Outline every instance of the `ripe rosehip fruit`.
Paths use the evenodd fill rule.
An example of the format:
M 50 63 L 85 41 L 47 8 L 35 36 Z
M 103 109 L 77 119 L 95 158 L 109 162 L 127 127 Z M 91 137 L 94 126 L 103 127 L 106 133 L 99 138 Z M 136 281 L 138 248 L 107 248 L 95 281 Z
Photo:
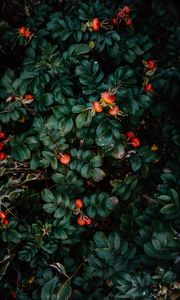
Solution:
M 77 222 L 80 226 L 84 226 L 86 223 L 82 216 L 80 216 L 79 218 L 78 216 Z
M 24 37 L 28 39 L 29 38 L 31 37 L 32 33 L 31 31 L 26 31 L 24 35 Z
M 88 217 L 85 221 L 85 222 L 87 225 L 91 225 L 93 222 L 93 220 L 89 218 Z
M 6 226 L 7 225 L 9 224 L 9 220 L 8 219 L 4 219 L 3 222 Z
M 81 199 L 77 199 L 76 198 L 75 203 L 76 208 L 83 208 L 84 204 L 83 200 Z
M 3 153 L 5 152 L 0 152 L 0 160 L 5 160 L 7 158 L 7 154 Z
M 27 31 L 27 27 L 24 26 L 19 29 L 19 34 L 23 36 L 24 36 Z
M 6 213 L 3 211 L 1 211 L 0 214 L 0 218 L 2 219 L 6 219 Z
M 4 146 L 4 144 L 0 142 L 0 151 L 3 150 Z
M 94 18 L 92 21 L 92 26 L 93 30 L 97 32 L 98 31 L 99 31 L 101 26 L 101 22 L 99 18 Z
M 62 164 L 66 165 L 70 163 L 71 159 L 71 158 L 70 154 L 61 154 L 59 158 L 59 160 Z
M 118 11 L 116 15 L 117 19 L 121 18 L 124 13 L 123 13 L 121 9 L 119 12 Z
M 108 113 L 112 116 L 117 116 L 119 114 L 120 110 L 118 106 L 116 104 L 114 107 L 108 110 Z
M 148 60 L 146 63 L 148 69 L 150 70 L 154 70 L 156 67 L 156 62 L 152 60 Z
M 141 140 L 140 139 L 135 137 L 136 138 L 132 138 L 131 143 L 134 148 L 138 148 L 141 144 Z
M 144 90 L 147 92 L 152 92 L 153 91 L 153 87 L 151 83 L 149 83 L 144 86 Z
M 133 10 L 128 6 L 124 6 L 123 9 L 123 13 L 124 11 L 127 15 L 128 14 Z
M 126 132 L 126 137 L 129 139 L 135 138 L 135 136 L 134 132 L 130 131 Z
M 106 92 L 101 93 L 101 98 L 105 103 L 110 104 L 114 102 L 115 102 L 116 98 L 116 96 L 115 95 L 110 93 L 109 91 L 104 91 Z
M 132 26 L 133 23 L 131 18 L 127 18 L 126 20 L 125 18 L 125 22 L 127 26 Z
M 24 98 L 27 100 L 34 100 L 34 96 L 31 94 L 26 94 Z
M 94 112 L 98 112 L 98 113 L 102 112 L 103 108 L 101 104 L 99 103 L 101 102 L 96 101 L 94 103 L 93 101 L 92 107 Z
M 0 139 L 4 139 L 5 137 L 5 133 L 1 131 L 0 132 Z
M 116 18 L 112 18 L 111 21 L 114 26 L 117 26 L 118 24 L 118 19 Z

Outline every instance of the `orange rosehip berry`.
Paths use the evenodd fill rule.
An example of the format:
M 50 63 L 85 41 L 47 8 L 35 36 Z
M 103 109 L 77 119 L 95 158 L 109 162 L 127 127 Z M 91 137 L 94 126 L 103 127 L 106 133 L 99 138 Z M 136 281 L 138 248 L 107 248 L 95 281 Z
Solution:
M 84 204 L 83 200 L 81 199 L 77 199 L 76 198 L 75 203 L 76 208 L 83 208 Z
M 7 154 L 3 153 L 5 152 L 0 152 L 0 159 L 1 161 L 6 159 L 7 158 Z
M 148 60 L 147 62 L 146 60 L 146 65 L 149 70 L 154 70 L 156 67 L 156 62 L 152 60 Z
M 7 225 L 9 224 L 9 220 L 8 219 L 4 219 L 3 222 L 6 226 Z
M 0 214 L 0 218 L 2 219 L 6 219 L 6 213 L 3 211 L 1 211 Z
M 65 164 L 63 165 L 68 165 L 70 163 L 71 159 L 71 158 L 70 154 L 61 154 L 59 158 L 60 163 Z
M 19 30 L 19 34 L 23 36 L 24 36 L 28 29 L 26 28 L 28 27 L 22 26 Z
M 34 100 L 34 96 L 31 94 L 27 94 L 23 97 L 27 100 Z
M 133 138 L 132 137 L 131 143 L 134 148 L 138 148 L 141 144 L 141 142 L 140 138 L 135 138 L 137 137 Z
M 106 92 L 101 93 L 101 98 L 105 103 L 110 104 L 114 103 L 116 99 L 116 96 L 115 95 L 110 93 L 109 91 L 104 91 Z
M 135 138 L 135 133 L 131 131 L 127 131 L 129 132 L 126 132 L 126 137 L 129 139 Z
M 92 26 L 93 30 L 97 32 L 98 31 L 99 31 L 101 26 L 101 22 L 99 18 L 94 18 L 92 21 Z
M 28 30 L 27 30 L 24 35 L 24 37 L 28 39 L 29 38 L 32 36 L 32 32 Z
M 90 218 L 87 218 L 85 221 L 87 225 L 91 225 L 93 222 L 94 221 Z
M 101 104 L 99 103 L 101 102 L 96 101 L 94 103 L 93 101 L 92 107 L 94 112 L 98 112 L 98 113 L 102 112 L 103 108 Z
M 144 86 L 144 90 L 147 92 L 152 92 L 153 91 L 153 87 L 151 83 L 149 83 Z
M 114 108 L 109 109 L 108 113 L 112 116 L 117 116 L 119 114 L 120 110 L 118 106 L 117 105 L 113 107 Z
M 80 226 L 84 226 L 86 223 L 82 216 L 80 216 L 79 218 L 78 216 L 77 222 Z

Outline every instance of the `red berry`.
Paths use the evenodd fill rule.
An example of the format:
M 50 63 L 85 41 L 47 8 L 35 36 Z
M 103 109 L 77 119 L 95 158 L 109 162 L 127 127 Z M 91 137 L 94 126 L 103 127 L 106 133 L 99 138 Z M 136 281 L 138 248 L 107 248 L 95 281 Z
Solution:
M 87 225 L 91 225 L 93 222 L 93 220 L 89 218 L 88 217 L 85 221 L 85 222 Z
M 3 153 L 5 152 L 0 152 L 0 160 L 5 160 L 7 158 L 7 154 Z
M 118 19 L 124 17 L 125 16 L 125 12 L 124 14 L 123 10 L 120 10 L 116 15 L 116 16 Z
M 127 18 L 126 20 L 125 18 L 125 22 L 127 26 L 132 26 L 133 23 L 131 18 Z
M 75 206 L 78 208 L 82 208 L 84 205 L 84 203 L 82 199 L 76 199 L 75 202 Z
M 123 12 L 127 14 L 128 14 L 133 10 L 128 6 L 124 6 L 123 8 Z
M 135 137 L 136 138 L 132 138 L 131 143 L 134 148 L 138 148 L 141 144 L 141 140 L 140 139 Z
M 156 62 L 152 60 L 148 60 L 146 63 L 148 69 L 150 70 L 154 70 L 156 67 Z
M 31 31 L 27 30 L 24 35 L 25 39 L 26 37 L 27 39 L 31 37 L 32 33 Z
M 80 226 L 84 226 L 86 223 L 82 216 L 80 216 L 79 218 L 78 216 L 77 222 Z
M 9 220 L 8 219 L 4 219 L 3 222 L 6 226 L 7 225 L 9 224 Z
M 71 158 L 70 154 L 61 154 L 59 158 L 60 163 L 61 163 L 65 165 L 69 164 L 71 160 Z
M 19 34 L 23 36 L 26 34 L 27 29 L 28 28 L 24 26 L 19 29 Z
M 0 132 L 0 139 L 4 139 L 5 137 L 5 133 L 1 131 Z
M 144 90 L 147 92 L 152 92 L 153 91 L 153 87 L 151 83 L 149 83 L 144 86 Z
M 3 150 L 4 146 L 4 144 L 0 142 L 0 151 Z
M 118 24 L 118 19 L 116 18 L 112 18 L 111 21 L 114 26 L 117 26 Z
M 115 102 L 116 98 L 116 96 L 115 95 L 110 93 L 109 91 L 104 91 L 106 92 L 101 93 L 101 98 L 105 103 L 110 104 L 114 102 Z
M 0 214 L 0 218 L 2 219 L 6 219 L 6 213 L 3 211 L 1 211 Z
M 94 112 L 100 112 L 98 113 L 102 112 L 103 108 L 101 104 L 99 103 L 101 102 L 96 101 L 94 103 L 93 101 L 92 107 Z
M 27 100 L 34 100 L 34 96 L 31 94 L 26 94 L 24 98 Z
M 29 102 L 28 103 L 33 101 L 34 100 L 34 96 L 30 94 L 26 94 L 24 97 L 25 100 Z M 27 103 L 27 102 L 26 101 L 26 103 Z
M 99 31 L 101 26 L 101 22 L 99 18 L 94 18 L 92 21 L 92 26 L 93 30 L 97 32 L 98 31 Z
M 119 114 L 120 110 L 118 106 L 116 104 L 113 108 L 109 109 L 108 113 L 112 116 L 117 116 Z
M 135 136 L 134 132 L 130 131 L 126 132 L 126 137 L 129 139 L 135 138 Z

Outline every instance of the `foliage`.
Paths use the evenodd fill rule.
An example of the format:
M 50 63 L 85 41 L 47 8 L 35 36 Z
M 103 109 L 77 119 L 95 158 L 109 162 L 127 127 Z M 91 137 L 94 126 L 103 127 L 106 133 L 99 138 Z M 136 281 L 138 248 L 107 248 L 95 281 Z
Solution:
M 4 5 L 8 17 L 1 21 L 0 29 L 5 28 L 1 44 L 6 45 L 6 60 L 11 52 L 18 58 L 15 65 L 7 61 L 0 80 L 1 101 L 0 106 L 2 151 L 0 150 L 1 177 L 0 198 L 1 204 L 0 227 L 1 248 L 0 259 L 1 296 L 1 300 L 10 299 L 26 300 L 111 299 L 176 299 L 173 292 L 179 289 L 178 282 L 179 253 L 180 249 L 179 234 L 180 207 L 179 192 L 180 133 L 178 129 L 178 82 L 180 77 L 177 64 L 179 49 L 177 45 L 179 38 L 178 18 L 175 2 L 171 1 L 114 1 L 36 1 L 28 0 L 24 6 L 12 1 Z M 12 8 L 17 10 L 17 20 L 12 23 Z M 93 18 L 99 18 L 99 28 L 94 27 Z M 82 207 L 76 207 L 76 199 L 82 199 Z M 128 131 L 133 131 L 135 137 L 127 138 Z M 124 14 L 125 7 L 131 10 Z M 7 216 L 5 220 L 2 211 Z

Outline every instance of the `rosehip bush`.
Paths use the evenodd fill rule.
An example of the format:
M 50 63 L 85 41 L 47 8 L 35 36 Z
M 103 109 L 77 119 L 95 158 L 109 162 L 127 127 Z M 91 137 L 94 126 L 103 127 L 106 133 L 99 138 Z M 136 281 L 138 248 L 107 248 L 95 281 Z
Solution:
M 0 257 L 1 299 L 35 300 L 120 299 L 176 299 L 179 288 L 179 259 L 180 243 L 179 239 L 180 211 L 179 189 L 180 133 L 178 126 L 178 98 L 180 73 L 178 68 L 179 46 L 179 29 L 176 2 L 164 0 L 106 1 L 29 1 L 15 5 L 13 1 L 4 2 L 3 9 L 5 15 L 0 28 L 2 32 L 1 48 L 3 64 L 0 82 L 0 159 L 1 171 L 0 204 L 0 228 L 1 248 Z

